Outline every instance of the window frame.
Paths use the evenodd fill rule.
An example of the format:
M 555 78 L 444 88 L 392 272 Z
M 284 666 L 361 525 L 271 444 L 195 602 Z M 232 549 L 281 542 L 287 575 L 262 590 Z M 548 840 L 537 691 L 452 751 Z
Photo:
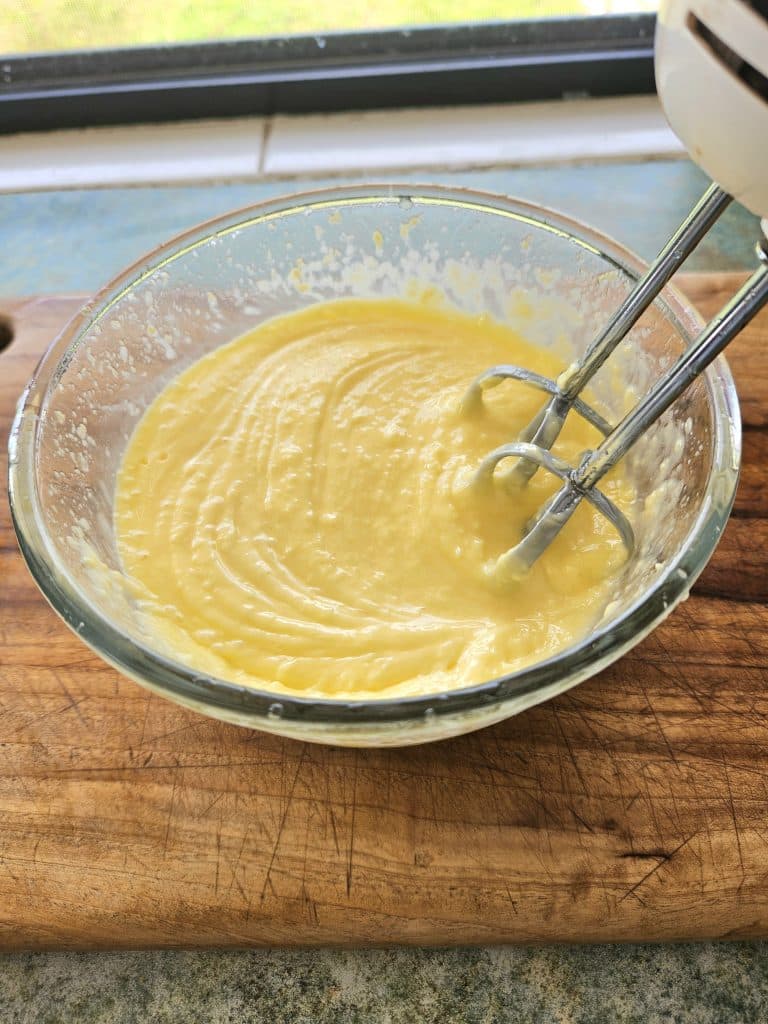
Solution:
M 286 37 L 0 57 L 0 133 L 217 117 L 525 101 L 574 97 L 654 93 L 653 58 L 655 14 L 574 17 Z

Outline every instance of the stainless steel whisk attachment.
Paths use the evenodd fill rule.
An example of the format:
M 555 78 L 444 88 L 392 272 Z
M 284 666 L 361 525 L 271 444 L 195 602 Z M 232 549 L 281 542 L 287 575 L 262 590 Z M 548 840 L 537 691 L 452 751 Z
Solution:
M 489 484 L 500 462 L 514 458 L 517 462 L 504 479 L 506 487 L 524 486 L 540 467 L 563 480 L 561 488 L 536 512 L 519 543 L 498 558 L 494 574 L 503 581 L 522 578 L 567 523 L 583 499 L 588 501 L 615 526 L 630 556 L 636 544 L 629 519 L 596 487 L 602 478 L 705 369 L 768 301 L 768 238 L 757 245 L 761 265 L 642 400 L 614 427 L 579 397 L 582 391 L 731 202 L 733 198 L 714 184 L 710 187 L 586 352 L 555 381 L 518 366 L 498 365 L 481 374 L 467 390 L 461 406 L 467 413 L 481 406 L 483 392 L 507 379 L 516 379 L 546 392 L 550 397 L 515 442 L 500 446 L 485 458 L 474 476 L 478 484 Z M 552 454 L 549 448 L 555 443 L 571 410 L 586 419 L 605 436 L 599 447 L 586 453 L 575 468 Z

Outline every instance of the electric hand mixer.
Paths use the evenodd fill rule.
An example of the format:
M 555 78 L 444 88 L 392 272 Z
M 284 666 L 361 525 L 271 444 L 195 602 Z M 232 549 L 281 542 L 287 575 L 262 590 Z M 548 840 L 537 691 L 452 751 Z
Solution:
M 507 379 L 522 381 L 547 393 L 549 398 L 516 442 L 501 446 L 485 457 L 474 478 L 478 484 L 489 484 L 500 461 L 515 458 L 515 466 L 503 477 L 506 487 L 524 486 L 540 467 L 561 478 L 564 484 L 531 520 L 521 541 L 497 560 L 493 573 L 502 580 L 519 578 L 534 564 L 584 499 L 590 502 L 616 527 L 630 555 L 635 543 L 632 528 L 625 515 L 597 487 L 600 480 L 716 357 L 768 301 L 768 237 L 756 245 L 761 265 L 638 405 L 614 429 L 580 397 L 582 391 L 735 197 L 762 218 L 763 231 L 768 236 L 768 0 L 667 0 L 661 3 L 656 38 L 656 75 L 658 91 L 669 122 L 687 148 L 693 160 L 715 180 L 580 360 L 570 366 L 555 381 L 514 365 L 496 365 L 477 378 L 465 395 L 463 407 L 470 412 L 479 408 L 483 392 Z M 585 418 L 605 435 L 597 449 L 586 453 L 575 468 L 550 452 L 571 410 Z

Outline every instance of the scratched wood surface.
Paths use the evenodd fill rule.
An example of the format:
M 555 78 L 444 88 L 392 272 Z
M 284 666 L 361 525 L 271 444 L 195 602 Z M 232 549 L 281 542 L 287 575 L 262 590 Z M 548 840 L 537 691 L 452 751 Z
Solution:
M 445 743 L 406 750 L 358 751 L 304 745 L 217 723 L 159 699 L 112 671 L 77 641 L 40 598 L 17 551 L 4 501 L 0 516 L 0 949 L 412 943 L 425 944 L 741 937 L 768 934 L 768 334 L 766 315 L 730 349 L 745 418 L 744 468 L 736 510 L 720 547 L 689 601 L 620 663 L 571 692 L 492 729 Z M 0 304 L 15 322 L 17 338 L 0 358 L 0 432 L 4 439 L 16 398 L 44 346 L 79 303 L 63 298 Z M 732 276 L 709 277 L 686 284 L 703 309 L 711 312 L 736 285 Z

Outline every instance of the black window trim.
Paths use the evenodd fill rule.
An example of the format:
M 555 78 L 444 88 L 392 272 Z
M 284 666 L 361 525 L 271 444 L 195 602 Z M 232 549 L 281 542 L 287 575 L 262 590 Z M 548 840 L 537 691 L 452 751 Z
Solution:
M 59 128 L 233 116 L 541 100 L 577 96 L 599 96 L 653 93 L 654 14 L 597 16 L 288 37 L 48 54 L 0 56 L 0 133 Z

